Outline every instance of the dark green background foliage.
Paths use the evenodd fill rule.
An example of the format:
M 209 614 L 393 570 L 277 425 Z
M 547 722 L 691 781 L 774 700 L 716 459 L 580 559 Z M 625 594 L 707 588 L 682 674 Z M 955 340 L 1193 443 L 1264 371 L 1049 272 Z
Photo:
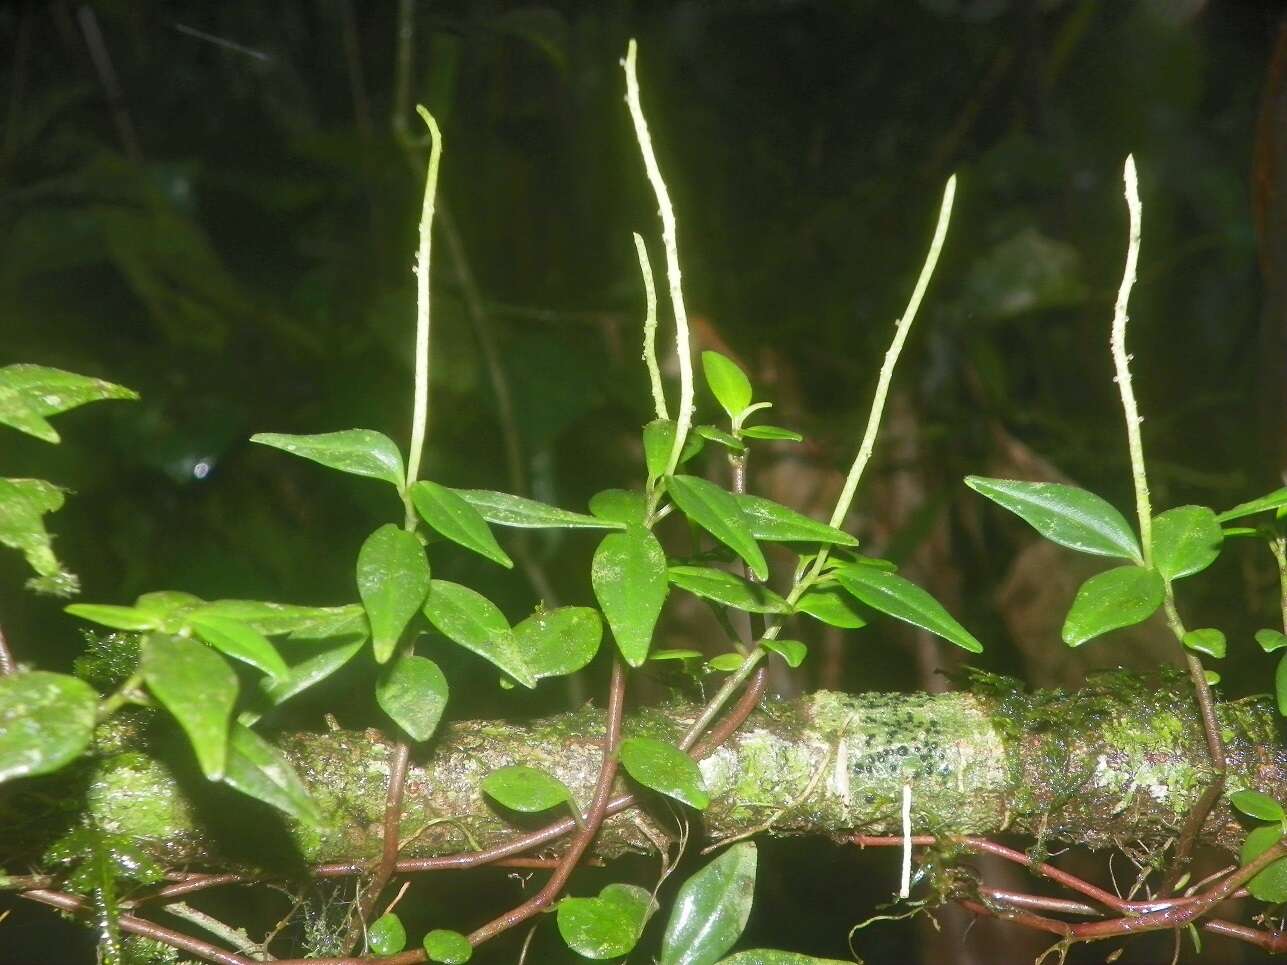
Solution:
M 986 666 L 1023 673 L 1023 662 L 992 602 L 1013 550 L 1014 530 L 959 482 L 999 458 L 1003 430 L 1072 479 L 1129 511 L 1131 486 L 1106 338 L 1126 239 L 1120 162 L 1133 151 L 1141 167 L 1145 235 L 1130 334 L 1156 510 L 1193 501 L 1222 508 L 1279 485 L 1282 359 L 1262 348 L 1278 322 L 1261 304 L 1252 159 L 1257 114 L 1276 27 L 1276 4 L 1109 0 L 693 3 L 418 3 L 410 96 L 436 112 L 446 141 L 440 194 L 469 264 L 439 234 L 435 244 L 433 371 L 427 474 L 448 485 L 519 491 L 578 510 L 593 492 L 639 479 L 638 428 L 652 416 L 638 345 L 643 303 L 630 231 L 655 237 L 655 211 L 623 105 L 619 59 L 629 36 L 638 36 L 645 105 L 678 214 L 687 298 L 705 343 L 741 358 L 778 422 L 804 431 L 810 445 L 767 458 L 754 470 L 787 465 L 804 490 L 851 459 L 882 354 L 919 264 L 944 178 L 958 171 L 961 185 L 946 252 L 897 379 L 897 412 L 865 490 L 915 479 L 916 509 L 882 528 L 880 499 L 864 494 L 856 532 L 890 559 L 913 560 L 935 532 L 952 534 L 939 577 L 957 588 L 949 606 L 987 645 Z M 103 2 L 92 4 L 122 97 L 103 89 L 76 3 L 11 3 L 1 8 L 0 364 L 24 360 L 104 377 L 140 391 L 142 402 L 87 407 L 61 419 L 61 447 L 6 433 L 4 472 L 54 480 L 76 491 L 50 524 L 87 600 L 124 603 L 151 589 L 323 604 L 354 601 L 353 558 L 366 535 L 402 510 L 388 489 L 247 443 L 255 431 L 316 432 L 360 426 L 407 438 L 414 302 L 411 262 L 424 168 L 393 136 L 396 3 L 346 0 Z M 799 929 L 788 941 L 777 916 L 754 916 L 748 940 L 842 956 L 845 931 L 876 899 L 849 882 L 855 859 L 833 851 L 802 857 L 769 842 L 759 898 Z M 433 576 L 474 585 L 516 617 L 547 596 L 567 605 L 593 603 L 586 574 L 595 541 L 557 530 L 526 544 L 548 587 L 463 553 L 436 556 Z M 1273 613 L 1260 559 L 1232 548 L 1187 602 L 1231 637 L 1224 689 L 1235 695 L 1267 689 L 1272 664 L 1246 638 Z M 0 553 L 0 619 L 20 658 L 64 670 L 83 644 L 59 601 L 24 594 L 21 558 Z M 603 659 L 578 687 L 502 694 L 466 655 L 444 654 L 454 716 L 559 709 L 598 688 Z M 868 637 L 842 653 L 829 685 L 908 690 L 927 685 L 902 646 L 872 647 Z M 375 720 L 369 665 L 300 703 L 301 724 L 325 707 L 352 726 Z M 467 303 L 471 275 L 509 392 L 519 459 L 507 463 L 505 420 Z M 913 931 L 892 925 L 862 933 L 864 954 L 888 962 Z M 503 877 L 491 871 L 457 890 L 490 904 Z M 723 478 L 722 460 L 708 454 L 699 470 Z M 812 658 L 798 674 L 807 688 L 820 672 Z M 1103 644 L 1093 660 L 1112 665 L 1119 654 Z

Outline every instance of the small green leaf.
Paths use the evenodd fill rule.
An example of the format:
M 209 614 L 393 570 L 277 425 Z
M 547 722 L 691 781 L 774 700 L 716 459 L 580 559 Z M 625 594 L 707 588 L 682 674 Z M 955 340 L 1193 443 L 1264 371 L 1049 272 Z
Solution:
M 428 740 L 435 731 L 448 700 L 448 683 L 438 665 L 430 659 L 411 653 L 396 658 L 381 676 L 376 687 L 377 702 L 389 717 L 414 740 L 420 742 Z
M 755 949 L 736 953 L 731 956 L 721 959 L 718 965 L 851 965 L 851 963 L 838 960 L 821 958 L 788 952 L 762 949 Z
M 803 642 L 788 640 L 762 640 L 759 645 L 770 652 L 776 653 L 782 657 L 789 667 L 796 668 L 801 665 L 807 654 L 807 647 Z
M 454 491 L 431 481 L 423 480 L 411 486 L 412 501 L 416 509 L 428 525 L 443 536 L 507 568 L 513 568 L 512 560 L 499 546 L 482 516 L 462 497 Z
M 827 624 L 841 628 L 856 629 L 865 626 L 867 622 L 855 605 L 851 597 L 834 587 L 823 587 L 809 590 L 797 601 L 795 607 L 797 611 L 806 613 Z
M 577 528 L 612 529 L 620 527 L 609 521 L 559 508 L 526 498 L 494 491 L 457 489 L 453 490 L 464 499 L 489 523 L 518 528 Z
M 663 938 L 660 965 L 711 965 L 735 944 L 745 927 L 753 903 L 757 860 L 757 852 L 755 842 L 740 842 L 731 847 L 687 880 L 678 892 Z
M 760 613 L 789 613 L 789 607 L 784 599 L 763 585 L 750 582 L 727 571 L 701 566 L 678 565 L 669 567 L 668 579 L 674 585 L 703 598 L 747 612 Z
M 575 804 L 570 792 L 564 783 L 543 770 L 523 765 L 510 765 L 491 772 L 481 782 L 482 790 L 502 805 L 513 810 L 527 813 L 540 812 L 565 803 L 575 808 Z
M 933 633 L 970 652 L 982 652 L 982 644 L 962 626 L 926 591 L 895 573 L 867 566 L 851 565 L 836 570 L 835 575 L 840 584 L 862 604 Z
M 159 628 L 163 618 L 157 614 L 139 610 L 133 607 L 101 604 L 73 604 L 63 608 L 67 613 L 114 629 L 141 632 Z
M 189 617 L 206 606 L 205 601 L 195 595 L 181 591 L 163 590 L 142 594 L 135 600 L 134 609 L 139 612 L 156 616 L 157 623 L 154 628 L 166 633 L 181 634 L 189 627 Z
M 809 542 L 849 546 L 857 546 L 859 541 L 854 537 L 834 527 L 817 521 L 771 500 L 751 495 L 737 495 L 736 499 L 755 539 L 782 542 Z
M 1275 690 L 1278 708 L 1281 714 L 1287 717 L 1287 653 L 1278 663 L 1275 674 Z
M 99 695 L 86 683 L 75 677 L 42 671 L 32 671 L 0 678 L 0 782 L 19 777 L 45 774 L 59 769 L 80 755 L 89 744 L 93 736 Z
M 596 598 L 624 659 L 632 667 L 639 667 L 647 657 L 654 629 L 668 591 L 666 559 L 664 551 L 655 536 L 645 528 L 635 525 L 625 531 L 607 535 L 594 554 L 591 571 L 591 582 Z
M 1135 625 L 1150 617 L 1162 604 L 1165 590 L 1163 579 L 1156 571 L 1133 565 L 1127 565 L 1096 574 L 1084 582 L 1078 592 L 1063 625 L 1062 637 L 1067 646 L 1076 647 L 1109 631 Z
M 648 478 L 650 483 L 665 474 L 672 449 L 677 428 L 676 424 L 673 420 L 657 419 L 646 424 L 643 428 L 643 445 Z
M 714 351 L 703 351 L 701 358 L 702 364 L 707 383 L 716 399 L 728 415 L 733 419 L 741 414 L 752 401 L 752 389 L 748 378 L 738 365 L 724 355 Z
M 1242 518 L 1262 512 L 1279 509 L 1287 505 L 1287 487 L 1282 487 L 1265 496 L 1242 503 L 1222 513 L 1217 516 L 1218 521 L 1222 523 Z
M 700 477 L 681 475 L 667 477 L 667 490 L 680 510 L 692 521 L 706 530 L 744 559 L 757 579 L 764 582 L 768 577 L 768 567 L 762 552 L 751 534 L 750 527 L 733 494 Z
M 517 650 L 534 677 L 541 678 L 569 675 L 588 665 L 597 652 L 602 638 L 602 621 L 597 611 L 587 607 L 562 607 L 551 610 L 539 610 L 512 628 Z
M 259 433 L 251 437 L 251 442 L 273 447 L 337 470 L 365 477 L 380 479 L 391 483 L 401 492 L 405 484 L 405 471 L 402 454 L 394 442 L 382 433 L 364 429 L 353 429 L 320 434 L 298 435 L 275 433 Z
M 731 434 L 711 425 L 699 425 L 694 427 L 694 431 L 703 438 L 721 445 L 735 453 L 744 453 L 747 446 L 740 440 Z
M 285 680 L 290 675 L 290 669 L 266 637 L 250 627 L 237 621 L 217 616 L 199 615 L 191 617 L 190 624 L 198 636 L 208 644 L 226 655 L 256 668 L 278 680 Z
M 472 948 L 466 936 L 456 931 L 436 929 L 426 934 L 423 940 L 423 947 L 430 961 L 450 965 L 463 965 L 469 961 L 472 955 Z
M 312 655 L 289 668 L 287 676 L 278 680 L 267 678 L 261 680 L 260 687 L 274 704 L 280 704 L 327 678 L 350 660 L 365 644 L 365 636 L 358 636 L 353 641 L 336 644 Z
M 433 580 L 423 611 L 433 626 L 450 640 L 484 658 L 525 686 L 533 689 L 538 683 L 519 650 L 512 631 L 505 617 L 495 605 L 472 589 L 449 581 Z
M 63 412 L 93 401 L 116 399 L 133 400 L 138 398 L 137 393 L 117 384 L 51 367 L 19 363 L 0 368 L 0 423 L 47 442 L 58 443 L 61 438 L 45 417 Z
M 373 922 L 368 928 L 367 939 L 370 951 L 379 956 L 394 955 L 402 951 L 406 946 L 407 937 L 404 925 L 396 913 L 386 912 Z
M 1277 801 L 1268 795 L 1252 790 L 1243 790 L 1229 794 L 1229 802 L 1240 812 L 1250 817 L 1260 820 L 1280 823 L 1287 819 L 1287 813 Z
M 631 737 L 622 741 L 619 749 L 620 763 L 633 779 L 643 785 L 699 810 L 703 810 L 709 805 L 710 799 L 700 769 L 695 761 L 677 747 L 659 740 L 643 737 Z
M 646 498 L 642 492 L 614 489 L 608 489 L 595 494 L 590 498 L 589 507 L 592 514 L 601 519 L 630 526 L 643 526 L 646 514 Z
M 1256 631 L 1254 638 L 1266 653 L 1270 653 L 1287 646 L 1287 636 L 1280 631 L 1266 628 Z
M 675 660 L 684 661 L 696 659 L 700 659 L 703 655 L 700 651 L 688 649 L 660 649 L 652 652 L 648 658 L 651 661 L 668 661 Z
M 66 597 L 74 594 L 78 588 L 77 577 L 63 568 L 52 548 L 52 541 L 45 527 L 43 516 L 61 508 L 64 503 L 64 493 L 61 488 L 43 480 L 33 479 L 0 479 L 0 544 L 20 551 L 36 575 L 27 584 L 36 591 Z
M 318 640 L 355 634 L 369 635 L 369 628 L 364 608 L 358 603 L 335 607 L 314 607 L 263 601 L 226 599 L 213 601 L 198 609 L 195 613 L 232 619 L 245 624 L 269 637 L 289 633 L 292 639 Z
M 595 960 L 618 958 L 627 954 L 634 948 L 652 911 L 657 906 L 650 892 L 637 886 L 625 884 L 608 884 L 596 898 L 564 898 L 557 907 L 557 922 L 560 933 L 569 948 L 583 957 Z
M 227 759 L 223 782 L 243 793 L 266 803 L 307 824 L 318 826 L 322 820 L 320 811 L 292 766 L 282 752 L 245 726 L 234 722 L 228 741 Z
M 739 669 L 746 660 L 740 653 L 724 653 L 716 656 L 707 661 L 707 666 L 713 670 L 723 672 L 733 672 Z
M 209 780 L 220 780 L 224 775 L 228 741 L 229 722 L 238 691 L 237 677 L 223 659 L 211 649 L 192 640 L 153 633 L 145 640 L 140 667 L 147 686 L 187 733 L 203 771 Z
M 1271 825 L 1264 825 L 1253 828 L 1248 834 L 1242 846 L 1240 853 L 1240 864 L 1244 866 L 1265 852 L 1282 838 L 1284 830 L 1280 823 Z
M 430 586 L 430 570 L 424 549 L 414 534 L 390 523 L 377 528 L 365 541 L 359 552 L 356 567 L 357 586 L 371 627 L 374 653 L 377 663 L 386 663 L 411 619 L 424 603 Z
M 1204 506 L 1182 506 L 1165 512 L 1155 517 L 1152 524 L 1153 566 L 1169 581 L 1198 573 L 1210 566 L 1219 555 L 1224 535 L 1213 511 Z
M 1211 670 L 1204 670 L 1203 672 L 1204 678 L 1209 686 L 1217 686 L 1221 681 L 1221 676 L 1218 672 Z
M 802 442 L 804 438 L 802 434 L 792 430 L 772 425 L 761 425 L 742 427 L 741 432 L 743 437 L 764 440 Z
M 1225 634 L 1217 628 L 1205 628 L 1187 631 L 1182 638 L 1184 646 L 1197 652 L 1202 653 L 1217 659 L 1222 659 L 1226 656 L 1227 644 Z
M 1044 537 L 1063 546 L 1089 554 L 1123 558 L 1138 562 L 1142 560 L 1137 538 L 1121 514 L 1101 497 L 1079 488 L 1057 483 L 1038 483 L 970 476 L 964 480 L 971 488 L 1024 519 Z
M 1281 904 L 1287 901 L 1287 858 L 1281 858 L 1271 863 L 1247 883 L 1247 889 L 1254 898 L 1272 904 Z

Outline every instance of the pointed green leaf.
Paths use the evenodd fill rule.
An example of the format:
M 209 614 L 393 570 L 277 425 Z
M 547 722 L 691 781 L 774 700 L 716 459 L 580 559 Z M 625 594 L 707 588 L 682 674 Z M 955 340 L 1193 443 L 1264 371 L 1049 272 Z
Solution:
M 1229 801 L 1237 810 L 1250 817 L 1265 821 L 1282 822 L 1287 819 L 1287 814 L 1279 803 L 1273 798 L 1263 793 L 1252 790 L 1244 790 L 1229 794 Z
M 817 521 L 771 500 L 751 495 L 737 495 L 736 499 L 755 539 L 782 542 L 813 542 L 857 547 L 859 541 L 854 537 L 838 529 Z
M 1184 646 L 1196 652 L 1202 653 L 1217 659 L 1221 659 L 1225 657 L 1227 649 L 1227 641 L 1224 633 L 1217 628 L 1203 628 L 1191 630 L 1185 633 L 1182 639 Z
M 1174 580 L 1201 572 L 1212 564 L 1220 553 L 1224 534 L 1212 509 L 1200 506 L 1182 506 L 1165 512 L 1155 517 L 1152 524 L 1153 565 L 1167 580 Z
M 1242 503 L 1216 516 L 1220 523 L 1227 522 L 1266 511 L 1279 509 L 1287 505 L 1287 487 L 1282 487 L 1265 496 Z
M 76 677 L 41 671 L 32 671 L 0 678 L 0 782 L 19 777 L 45 774 L 57 770 L 76 758 L 87 748 L 93 736 L 99 695 L 86 683 Z
M 789 607 L 784 599 L 763 585 L 753 583 L 726 571 L 708 567 L 680 565 L 669 567 L 668 578 L 671 583 L 700 597 L 747 612 L 760 613 L 789 613 Z
M 1258 857 L 1275 844 L 1282 838 L 1284 830 L 1281 824 L 1254 827 L 1248 834 L 1240 850 L 1240 864 L 1245 865 Z
M 629 526 L 643 526 L 646 514 L 646 499 L 643 493 L 618 489 L 607 489 L 593 495 L 589 502 L 590 511 L 597 517 L 607 521 L 619 523 Z
M 508 622 L 498 608 L 484 597 L 471 589 L 449 581 L 433 580 L 428 598 L 424 606 L 424 613 L 437 630 L 449 639 L 487 660 L 525 686 L 533 689 L 538 681 L 523 658 Z
M 45 527 L 43 516 L 61 508 L 64 502 L 63 489 L 43 480 L 31 479 L 0 479 L 0 544 L 21 552 L 36 575 L 28 584 L 33 590 L 60 596 L 71 596 L 79 589 L 75 575 L 65 570 L 52 549 L 52 541 Z
M 192 640 L 160 634 L 151 634 L 144 643 L 140 667 L 147 686 L 187 733 L 203 771 L 210 780 L 220 780 L 224 775 L 231 713 L 237 697 L 238 683 L 236 676 L 221 657 L 211 649 Z
M 687 880 L 678 892 L 663 939 L 660 965 L 713 965 L 737 941 L 745 927 L 753 903 L 757 860 L 756 844 L 748 841 L 735 844 Z
M 634 948 L 656 903 L 648 890 L 630 884 L 608 884 L 596 898 L 565 897 L 557 906 L 557 925 L 563 939 L 572 950 L 583 957 L 595 960 L 613 959 L 626 955 Z
M 139 632 L 158 629 L 164 620 L 160 615 L 139 610 L 133 607 L 102 604 L 73 604 L 63 608 L 66 613 L 98 624 L 120 630 Z
M 792 669 L 799 667 L 807 655 L 807 647 L 803 642 L 788 640 L 762 640 L 759 645 L 768 651 L 779 654 Z
M 430 584 L 430 568 L 423 548 L 415 535 L 391 523 L 380 527 L 368 537 L 359 551 L 356 568 L 357 585 L 371 628 L 374 652 L 377 663 L 386 663 L 411 619 L 424 603 Z
M 742 437 L 764 440 L 802 442 L 804 438 L 802 434 L 786 428 L 764 424 L 766 425 L 748 426 L 741 428 Z
M 622 741 L 619 749 L 620 763 L 633 779 L 643 785 L 699 810 L 703 810 L 709 805 L 710 799 L 700 768 L 690 756 L 675 746 L 656 739 L 644 737 L 631 737 Z
M 712 425 L 699 425 L 694 427 L 694 431 L 703 438 L 721 445 L 735 453 L 745 452 L 747 446 L 740 440 L 731 434 Z
M 739 653 L 732 652 L 720 654 L 707 661 L 707 666 L 713 670 L 723 672 L 734 672 L 741 668 L 746 659 Z
M 731 956 L 721 959 L 718 965 L 851 965 L 851 963 L 838 960 L 821 958 L 789 952 L 761 949 L 754 949 L 736 953 Z
M 189 627 L 189 617 L 206 606 L 205 601 L 194 595 L 183 591 L 164 590 L 150 592 L 140 595 L 134 603 L 134 609 L 141 613 L 153 615 L 156 619 L 156 629 L 166 633 L 181 634 Z
M 355 634 L 370 635 L 364 607 L 355 603 L 336 607 L 316 607 L 261 601 L 227 599 L 213 601 L 200 608 L 196 613 L 236 620 L 249 626 L 268 637 L 289 633 L 292 639 L 317 640 Z
M 588 665 L 598 651 L 602 636 L 602 622 L 597 611 L 586 607 L 563 607 L 550 610 L 539 610 L 513 627 L 513 635 L 517 649 L 533 676 L 539 678 L 569 675 Z
M 427 933 L 423 940 L 423 947 L 430 961 L 447 965 L 463 965 L 469 961 L 472 955 L 472 948 L 466 936 L 456 931 L 441 929 L 436 929 Z
M 641 526 L 629 526 L 625 532 L 607 535 L 594 554 L 591 572 L 591 580 L 595 595 L 624 659 L 632 667 L 639 667 L 647 657 L 654 629 L 668 591 L 666 560 L 664 551 L 654 534 Z
M 731 418 L 737 417 L 751 403 L 752 389 L 748 378 L 738 365 L 726 356 L 714 351 L 703 351 L 701 358 L 702 364 L 707 383 L 719 404 Z
M 208 644 L 226 655 L 256 668 L 278 680 L 284 681 L 290 674 L 289 668 L 268 639 L 252 628 L 237 621 L 215 616 L 199 615 L 192 617 L 189 622 L 196 634 Z
M 1063 546 L 1089 554 L 1123 558 L 1138 562 L 1142 560 L 1137 538 L 1121 514 L 1101 497 L 1080 488 L 1057 483 L 1038 483 L 970 476 L 964 480 L 968 486 L 1024 519 L 1044 537 Z
M 268 678 L 261 680 L 260 687 L 274 704 L 280 704 L 327 678 L 342 667 L 361 649 L 365 642 L 365 636 L 356 635 L 351 641 L 334 644 L 326 649 L 312 655 L 289 668 L 288 674 L 279 680 Z
M 1256 631 L 1254 638 L 1266 653 L 1270 653 L 1287 646 L 1287 636 L 1280 631 L 1266 628 Z
M 665 474 L 677 429 L 676 423 L 672 420 L 658 419 L 650 422 L 643 427 L 643 444 L 648 478 L 650 483 Z
M 394 442 L 382 433 L 364 429 L 353 429 L 326 433 L 302 435 L 274 433 L 259 433 L 251 437 L 251 442 L 273 447 L 337 470 L 361 476 L 384 480 L 392 484 L 401 492 L 405 484 L 405 470 L 402 454 Z
M 1093 576 L 1083 583 L 1076 596 L 1063 625 L 1062 638 L 1067 645 L 1075 647 L 1112 630 L 1132 626 L 1148 618 L 1162 605 L 1164 594 L 1163 578 L 1155 571 L 1128 564 Z
M 852 598 L 836 587 L 822 587 L 809 590 L 797 601 L 795 607 L 797 611 L 805 613 L 829 625 L 849 629 L 856 629 L 866 626 L 867 621 L 857 608 Z
M 545 771 L 524 765 L 510 765 L 496 770 L 487 775 L 481 783 L 482 790 L 503 806 L 513 810 L 528 813 L 539 812 L 566 803 L 575 807 L 574 800 L 565 784 Z
M 835 574 L 840 584 L 861 603 L 905 622 L 929 631 L 970 652 L 982 652 L 982 644 L 962 626 L 926 591 L 895 573 L 863 565 L 849 565 L 837 570 Z
M 431 481 L 423 480 L 412 485 L 411 493 L 413 504 L 426 523 L 441 535 L 507 568 L 513 568 L 512 560 L 500 547 L 483 517 L 462 497 L 454 491 Z
M 228 741 L 227 759 L 223 782 L 243 793 L 266 803 L 307 824 L 318 825 L 322 822 L 321 813 L 291 764 L 280 750 L 240 723 L 234 723 Z
M 1247 888 L 1251 895 L 1257 899 L 1272 904 L 1279 904 L 1287 902 L 1287 858 L 1280 858 L 1270 864 L 1247 883 Z
M 683 661 L 699 659 L 704 655 L 699 651 L 688 649 L 660 649 L 649 654 L 648 661 Z
M 733 494 L 700 477 L 684 475 L 675 475 L 667 478 L 667 490 L 680 510 L 692 521 L 706 530 L 746 561 L 752 572 L 760 581 L 768 579 L 768 567 L 763 555 L 752 535 L 749 524 Z
M 449 693 L 447 680 L 436 663 L 430 659 L 412 654 L 398 656 L 382 674 L 376 686 L 376 700 L 387 715 L 414 740 L 420 742 L 427 741 L 434 733 L 447 703 Z
M 386 912 L 369 925 L 367 933 L 367 941 L 371 952 L 379 956 L 396 955 L 406 947 L 407 936 L 405 928 L 398 915 L 392 912 Z
M 1275 690 L 1277 705 L 1281 715 L 1287 716 L 1287 653 L 1278 663 L 1275 674 Z
M 576 528 L 609 529 L 621 528 L 619 524 L 548 505 L 531 499 L 494 491 L 457 489 L 453 490 L 473 507 L 489 523 L 519 528 Z
M 0 423 L 50 443 L 58 443 L 61 438 L 45 418 L 93 401 L 113 399 L 135 400 L 138 394 L 125 387 L 100 379 L 85 376 L 59 369 L 31 364 L 13 364 L 0 369 Z

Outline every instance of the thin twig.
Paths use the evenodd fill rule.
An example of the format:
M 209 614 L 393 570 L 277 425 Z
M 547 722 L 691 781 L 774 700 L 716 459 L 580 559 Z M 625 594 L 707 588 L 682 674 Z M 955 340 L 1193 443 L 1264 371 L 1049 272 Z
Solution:
M 17 673 L 17 666 L 9 647 L 2 628 L 0 628 L 0 676 L 8 676 Z
M 172 902 L 161 909 L 168 913 L 191 923 L 229 944 L 237 951 L 262 961 L 263 950 L 261 945 L 253 941 L 243 928 L 235 928 L 183 902 Z

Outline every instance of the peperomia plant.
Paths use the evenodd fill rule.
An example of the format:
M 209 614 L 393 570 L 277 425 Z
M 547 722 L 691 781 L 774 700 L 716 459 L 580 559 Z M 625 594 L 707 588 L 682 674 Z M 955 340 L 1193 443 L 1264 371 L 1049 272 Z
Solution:
M 897 363 L 944 246 L 957 182 L 947 181 L 927 256 L 880 370 L 865 430 L 827 522 L 748 491 L 748 464 L 761 444 L 800 442 L 799 432 L 759 420 L 770 406 L 732 358 L 707 350 L 695 367 L 682 288 L 676 220 L 642 111 L 633 40 L 624 58 L 626 97 L 646 175 L 657 199 L 679 378 L 676 403 L 658 362 L 656 286 L 644 237 L 634 234 L 646 304 L 642 343 L 655 417 L 644 426 L 637 487 L 599 491 L 582 512 L 499 491 L 458 488 L 423 459 L 429 426 L 431 246 L 442 134 L 423 107 L 430 147 L 419 234 L 412 427 L 406 450 L 383 433 L 353 427 L 306 435 L 259 432 L 251 441 L 384 486 L 388 509 L 357 550 L 350 601 L 327 607 L 149 591 L 130 603 L 73 603 L 67 613 L 115 632 L 97 637 L 81 669 L 90 680 L 15 666 L 0 638 L 0 782 L 80 767 L 91 798 L 66 835 L 42 853 L 39 873 L 2 879 L 26 897 L 95 921 L 104 962 L 161 961 L 139 938 L 225 965 L 265 958 L 280 928 L 261 941 L 171 900 L 207 888 L 271 877 L 278 869 L 201 867 L 197 821 L 165 781 L 128 742 L 144 726 L 184 736 L 186 766 L 279 812 L 306 865 L 296 877 L 353 877 L 356 895 L 332 927 L 310 937 L 306 950 L 329 961 L 468 962 L 480 945 L 547 912 L 571 953 L 595 961 L 629 957 L 656 917 L 661 965 L 799 965 L 829 960 L 761 948 L 733 953 L 753 911 L 759 852 L 750 837 L 806 814 L 825 832 L 861 843 L 903 847 L 901 895 L 915 909 L 946 897 L 1078 941 L 1192 924 L 1242 884 L 1263 901 L 1286 901 L 1282 806 L 1229 767 L 1226 736 L 1199 656 L 1223 657 L 1224 634 L 1183 625 L 1172 585 L 1211 566 L 1228 535 L 1266 537 L 1287 587 L 1286 489 L 1222 513 L 1191 505 L 1152 515 L 1125 345 L 1126 310 L 1139 245 L 1139 211 L 1132 161 L 1126 165 L 1132 237 L 1112 334 L 1137 496 L 1138 529 L 1099 496 L 1067 485 L 969 477 L 966 483 L 1064 547 L 1125 562 L 1084 583 L 1064 623 L 1063 640 L 1073 647 L 1162 611 L 1186 655 L 1208 753 L 1211 780 L 1196 793 L 1157 903 L 1120 899 L 1063 871 L 1060 878 L 1118 917 L 1074 925 L 1019 910 L 1068 911 L 1073 903 L 1000 893 L 946 870 L 953 854 L 991 851 L 1055 877 L 1040 861 L 975 836 L 1008 829 L 1015 810 L 1042 839 L 1054 801 L 1006 788 L 1025 752 L 1069 771 L 1064 757 L 1003 740 L 1007 706 L 911 697 L 904 704 L 820 695 L 803 711 L 774 710 L 736 752 L 730 746 L 763 697 L 769 655 L 798 668 L 808 647 L 782 635 L 796 620 L 860 630 L 875 610 L 977 654 L 983 645 L 937 601 L 886 561 L 862 554 L 844 526 L 873 453 Z M 557 738 L 495 755 L 491 735 L 446 727 L 454 680 L 435 658 L 453 644 L 469 654 L 464 673 L 511 690 L 577 674 L 598 659 L 611 668 L 602 710 L 553 725 Z M 512 568 L 505 529 L 580 529 L 595 544 L 586 587 L 598 606 L 540 606 L 515 618 L 474 587 L 435 576 L 453 553 Z M 657 894 L 679 859 L 667 856 L 653 889 L 621 880 L 584 895 L 573 873 L 612 830 L 606 819 L 648 801 L 676 818 L 681 851 L 690 821 L 705 818 L 720 853 L 687 878 L 666 907 Z M 394 876 L 506 863 L 550 871 L 548 881 L 517 906 L 480 923 L 443 922 L 411 935 L 386 893 Z M 274 733 L 274 710 L 332 677 L 364 653 L 375 669 L 374 702 L 388 718 L 379 761 L 361 758 L 356 737 L 308 759 L 308 741 Z M 57 443 L 46 416 L 95 399 L 133 397 L 114 384 L 30 365 L 0 369 L 0 422 Z M 0 541 L 27 554 L 38 590 L 72 593 L 76 582 L 54 558 L 42 518 L 61 504 L 61 490 L 40 480 L 0 480 Z M 652 662 L 702 660 L 721 683 L 703 705 L 628 722 L 623 711 L 633 676 Z M 1231 783 L 1230 804 L 1265 825 L 1247 835 L 1242 866 L 1195 895 L 1175 899 L 1193 848 Z M 711 654 L 658 647 L 658 627 L 673 592 L 709 605 L 724 633 Z M 122 771 L 131 774 L 130 804 L 153 804 L 170 835 L 133 834 L 111 792 Z M 445 804 L 422 804 L 435 791 L 420 763 L 438 755 L 469 782 Z M 137 913 L 155 899 L 234 950 L 169 929 Z M 935 847 L 916 876 L 932 893 L 912 900 L 912 845 Z M 417 847 L 442 824 L 454 827 L 467 845 Z M 758 787 L 739 766 L 777 768 L 777 785 Z M 672 842 L 639 817 L 643 841 L 664 853 Z M 1268 652 L 1287 645 L 1285 633 L 1263 629 L 1256 638 Z M 698 412 L 698 369 L 719 411 Z M 351 765 L 365 791 L 331 783 Z M 1274 520 L 1256 529 L 1226 524 L 1271 512 Z M 1278 702 L 1287 711 L 1287 671 L 1279 664 Z M 1279 939 L 1246 928 L 1241 936 L 1269 947 Z M 608 855 L 642 845 L 634 838 L 609 845 Z M 1148 793 L 1160 800 L 1172 790 L 1159 779 Z M 549 815 L 551 823 L 533 830 L 526 815 Z M 562 841 L 553 857 L 531 851 Z M 1122 801 L 1143 800 L 1132 783 Z

